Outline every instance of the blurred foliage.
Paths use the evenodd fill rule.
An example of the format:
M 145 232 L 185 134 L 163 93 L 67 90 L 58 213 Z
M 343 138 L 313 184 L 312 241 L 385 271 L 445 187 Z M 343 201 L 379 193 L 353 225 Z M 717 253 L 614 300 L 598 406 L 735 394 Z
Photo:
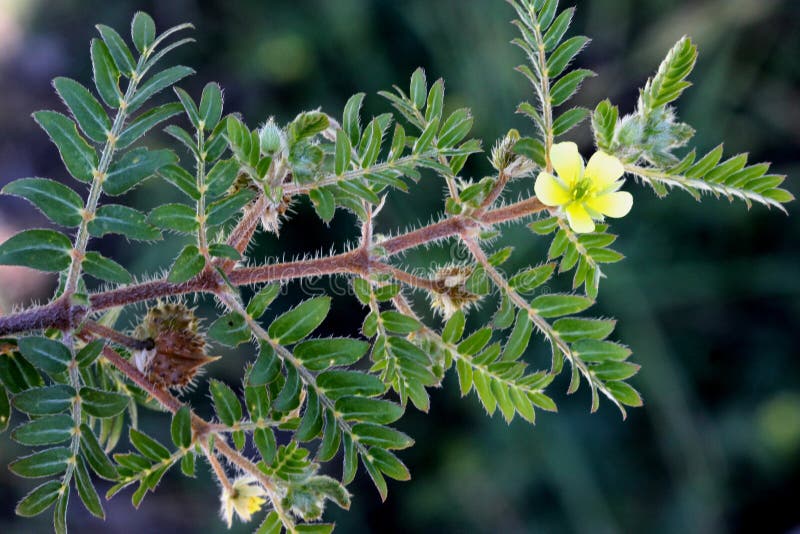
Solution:
M 363 474 L 352 489 L 357 496 L 349 513 L 332 514 L 342 532 L 609 532 L 650 530 L 654 532 L 785 532 L 800 526 L 796 504 L 800 475 L 800 369 L 793 329 L 800 324 L 799 218 L 755 206 L 750 214 L 742 204 L 704 203 L 700 209 L 690 197 L 675 195 L 658 204 L 650 191 L 639 187 L 635 208 L 641 215 L 617 223 L 618 247 L 630 260 L 610 268 L 599 310 L 618 317 L 621 333 L 643 367 L 635 382 L 645 397 L 645 409 L 634 410 L 624 424 L 610 404 L 590 416 L 586 389 L 560 403 L 561 417 L 541 416 L 535 428 L 517 421 L 507 430 L 502 418 L 486 419 L 476 399 L 458 403 L 455 382 L 434 395 L 432 413 L 426 418 L 412 410 L 400 426 L 419 443 L 405 458 L 415 482 L 391 484 L 389 501 L 382 505 Z M 226 92 L 226 107 L 254 118 L 289 120 L 298 110 L 318 105 L 328 111 L 339 110 L 352 92 L 367 91 L 367 114 L 384 105 L 374 92 L 404 81 L 418 65 L 446 79 L 453 108 L 469 105 L 475 113 L 475 135 L 487 139 L 499 137 L 511 122 L 525 133 L 530 127 L 512 112 L 529 90 L 523 78 L 512 71 L 522 54 L 510 45 L 512 11 L 501 0 L 392 0 L 204 1 L 0 0 L 0 186 L 20 176 L 64 177 L 56 153 L 26 113 L 57 105 L 48 81 L 57 74 L 88 80 L 91 70 L 85 48 L 96 22 L 123 27 L 137 8 L 150 11 L 161 27 L 192 20 L 204 38 L 178 52 L 175 59 L 199 71 L 183 85 L 194 95 L 210 79 L 219 80 Z M 675 40 L 686 32 L 699 45 L 700 57 L 694 80 L 679 106 L 683 118 L 697 128 L 699 148 L 710 149 L 723 137 L 731 153 L 750 148 L 752 161 L 773 160 L 775 171 L 788 174 L 787 188 L 797 196 L 800 171 L 800 4 L 792 0 L 595 0 L 578 2 L 576 30 L 595 38 L 578 63 L 599 73 L 586 83 L 577 103 L 593 107 L 601 94 L 629 110 L 635 103 L 636 91 Z M 121 496 L 108 503 L 109 519 L 104 525 L 74 504 L 75 528 L 122 532 L 221 530 L 213 484 L 200 485 L 169 478 L 137 514 Z M 353 235 L 353 220 L 342 214 L 326 229 L 307 206 L 297 206 L 295 220 L 280 237 L 281 250 L 288 254 L 318 251 L 332 239 L 341 244 Z M 13 505 L 31 486 L 2 470 L 0 482 L 0 530 L 11 533 L 40 529 L 13 516 Z M 439 183 L 429 182 L 427 201 L 410 206 L 401 193 L 390 196 L 386 213 L 387 233 L 413 212 L 426 221 L 439 201 Z M 136 246 L 105 237 L 102 242 L 138 274 L 168 261 Z M 0 224 L 18 227 L 42 224 L 22 202 L 5 197 L 0 198 Z M 361 313 L 353 300 L 337 300 L 331 332 L 349 334 L 349 313 Z M 237 375 L 244 360 L 232 352 L 210 372 Z M 150 185 L 134 193 L 144 207 L 150 195 L 173 195 L 162 186 Z M 532 255 L 546 246 L 520 227 L 517 243 L 526 235 Z M 278 253 L 277 239 L 263 238 L 263 255 Z M 19 452 L 5 440 L 0 463 L 6 463 Z M 447 250 L 419 251 L 443 262 L 449 259 Z M 472 173 L 478 178 L 490 168 L 477 157 Z M 585 124 L 576 134 L 588 150 L 590 131 Z M 548 362 L 544 349 L 527 354 L 530 361 Z

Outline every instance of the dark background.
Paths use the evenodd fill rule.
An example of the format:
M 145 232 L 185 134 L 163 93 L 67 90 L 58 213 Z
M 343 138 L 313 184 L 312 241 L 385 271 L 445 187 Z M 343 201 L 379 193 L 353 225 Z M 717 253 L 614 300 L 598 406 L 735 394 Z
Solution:
M 709 199 L 701 204 L 678 192 L 659 202 L 649 190 L 629 184 L 637 197 L 632 214 L 614 226 L 627 261 L 608 268 L 596 312 L 619 318 L 618 337 L 630 345 L 643 371 L 633 380 L 646 402 L 624 422 L 607 401 L 591 416 L 586 388 L 567 398 L 562 379 L 551 387 L 561 413 L 539 415 L 536 426 L 487 418 L 474 395 L 460 401 L 453 375 L 434 393 L 430 415 L 411 410 L 399 426 L 417 439 L 417 446 L 401 455 L 414 474 L 411 483 L 390 483 L 390 497 L 383 505 L 363 473 L 350 488 L 355 497 L 351 511 L 329 510 L 343 532 L 789 532 L 800 527 L 800 365 L 796 340 L 800 314 L 800 220 L 796 215 Z M 186 20 L 195 23 L 197 43 L 171 56 L 199 72 L 181 85 L 197 96 L 206 81 L 218 80 L 226 90 L 226 110 L 242 112 L 252 126 L 274 115 L 281 122 L 316 106 L 336 116 L 351 93 L 366 90 L 368 114 L 388 109 L 375 92 L 406 81 L 417 65 L 446 78 L 450 109 L 467 105 L 476 113 L 475 132 L 488 146 L 512 126 L 531 134 L 531 126 L 512 112 L 519 101 L 533 98 L 523 79 L 511 70 L 523 57 L 513 45 L 512 9 L 500 0 L 361 0 L 229 1 L 172 0 L 168 2 L 0 0 L 0 186 L 19 177 L 42 176 L 68 181 L 54 149 L 29 117 L 34 110 L 59 106 L 49 81 L 60 74 L 90 83 L 88 44 L 95 23 L 110 24 L 124 33 L 135 9 L 151 12 L 160 29 Z M 790 0 L 579 0 L 575 28 L 595 39 L 578 61 L 600 75 L 586 83 L 577 103 L 592 106 L 607 95 L 625 111 L 635 105 L 636 91 L 678 37 L 689 33 L 702 51 L 692 88 L 679 102 L 681 117 L 697 128 L 696 146 L 706 151 L 724 139 L 729 153 L 749 151 L 753 161 L 774 161 L 774 171 L 790 175 L 787 188 L 797 196 L 800 171 L 800 3 Z M 217 518 L 217 489 L 200 463 L 200 482 L 169 476 L 135 513 L 125 491 L 108 503 L 106 523 L 91 518 L 73 497 L 70 526 L 85 532 L 223 532 L 225 526 Z M 255 256 L 326 252 L 356 236 L 352 217 L 341 213 L 328 229 L 300 205 L 278 240 L 262 235 Z M 414 196 L 392 195 L 379 229 L 388 232 L 430 219 L 441 207 L 441 182 L 429 176 Z M 94 243 L 140 275 L 167 267 L 181 240 L 149 248 L 108 239 Z M 0 268 L 0 303 L 4 309 L 50 296 L 53 279 L 24 270 Z M 0 468 L 0 532 L 43 532 L 49 515 L 30 521 L 13 517 L 14 503 L 34 485 Z M 4 196 L 0 200 L 0 240 L 19 229 L 47 224 L 34 208 Z M 515 267 L 539 262 L 547 244 L 523 229 L 508 232 L 517 249 Z M 351 299 L 337 299 L 327 332 L 354 333 L 363 312 Z M 142 208 L 178 198 L 168 186 L 152 181 L 131 199 Z M 229 354 L 209 372 L 233 381 L 251 353 Z M 142 426 L 168 440 L 164 416 L 144 413 Z M 405 263 L 447 261 L 447 250 L 407 255 Z M 0 463 L 5 464 L 22 451 L 5 436 L 0 437 Z M 549 365 L 546 350 L 537 346 L 527 355 L 534 367 Z M 590 154 L 591 134 L 585 125 L 573 135 Z M 491 169 L 480 156 L 469 169 L 478 179 Z M 193 397 L 202 406 L 207 392 L 202 384 Z M 474 324 L 489 317 L 491 306 L 485 306 Z

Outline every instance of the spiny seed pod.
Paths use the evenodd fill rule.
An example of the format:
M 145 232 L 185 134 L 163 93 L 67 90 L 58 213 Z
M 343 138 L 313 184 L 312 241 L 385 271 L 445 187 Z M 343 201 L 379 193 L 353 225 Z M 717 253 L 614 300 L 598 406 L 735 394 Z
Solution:
M 447 319 L 459 310 L 466 309 L 471 305 L 478 301 L 480 297 L 466 289 L 466 283 L 473 272 L 473 268 L 468 266 L 448 266 L 438 270 L 434 277 L 434 288 L 430 293 L 432 308 L 438 311 Z
M 205 339 L 198 332 L 198 321 L 193 310 L 180 303 L 161 303 L 149 309 L 142 322 L 136 329 L 134 335 L 141 340 L 153 339 L 154 349 L 134 354 L 134 363 L 153 385 L 162 389 L 176 388 L 180 389 L 189 386 L 202 367 L 218 359 L 207 355 Z

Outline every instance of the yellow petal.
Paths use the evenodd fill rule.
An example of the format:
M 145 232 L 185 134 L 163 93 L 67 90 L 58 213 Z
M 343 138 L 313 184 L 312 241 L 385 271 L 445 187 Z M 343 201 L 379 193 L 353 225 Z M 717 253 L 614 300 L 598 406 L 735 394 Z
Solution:
M 595 224 L 586 210 L 581 203 L 575 202 L 566 207 L 566 211 L 569 223 L 573 230 L 578 233 L 586 233 L 593 232 L 595 228 Z
M 546 205 L 551 206 L 559 206 L 567 203 L 570 199 L 569 193 L 558 181 L 551 173 L 543 172 L 538 175 L 535 184 L 535 193 L 539 200 Z
M 597 191 L 604 191 L 616 181 L 624 175 L 624 167 L 619 159 L 604 152 L 598 151 L 590 158 L 585 171 L 584 176 L 590 178 Z
M 581 177 L 583 173 L 584 162 L 579 152 L 576 144 L 572 142 L 562 142 L 553 145 L 550 152 L 550 156 L 553 166 L 559 177 L 568 187 L 572 187 Z
M 587 205 L 591 209 L 611 217 L 618 218 L 623 217 L 629 213 L 632 207 L 633 199 L 632 195 L 627 192 L 613 192 L 585 200 Z

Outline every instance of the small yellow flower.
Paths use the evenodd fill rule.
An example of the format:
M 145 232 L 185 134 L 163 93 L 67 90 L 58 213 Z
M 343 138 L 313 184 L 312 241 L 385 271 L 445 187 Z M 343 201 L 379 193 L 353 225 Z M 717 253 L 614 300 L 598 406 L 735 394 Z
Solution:
M 230 490 L 224 489 L 221 497 L 222 505 L 221 513 L 226 521 L 229 529 L 232 525 L 234 510 L 243 522 L 249 522 L 253 514 L 259 511 L 266 501 L 265 497 L 266 493 L 263 488 L 259 485 L 255 478 L 251 476 L 247 476 L 235 479 Z
M 632 208 L 633 199 L 631 193 L 618 191 L 624 182 L 621 178 L 624 173 L 623 165 L 617 158 L 600 151 L 593 154 L 584 170 L 584 162 L 575 143 L 569 142 L 553 144 L 550 154 L 551 160 L 557 176 L 547 172 L 542 172 L 538 175 L 535 186 L 536 195 L 543 204 L 553 207 L 561 207 L 566 214 L 571 227 L 575 232 L 584 233 L 593 232 L 595 228 L 595 220 L 601 221 L 604 215 L 617 218 L 626 216 Z

